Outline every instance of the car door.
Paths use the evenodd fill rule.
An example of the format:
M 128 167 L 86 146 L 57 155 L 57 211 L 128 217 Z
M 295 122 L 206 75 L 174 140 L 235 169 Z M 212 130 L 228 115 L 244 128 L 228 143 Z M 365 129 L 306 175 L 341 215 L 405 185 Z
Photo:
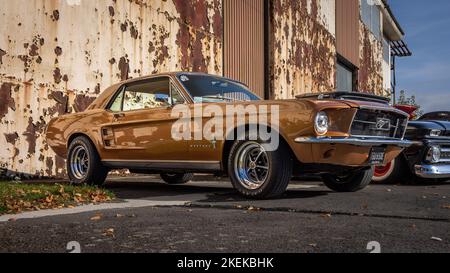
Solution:
M 112 116 L 112 124 L 102 130 L 102 136 L 104 140 L 105 146 L 109 151 L 109 158 L 106 160 L 121 161 L 153 161 L 157 162 L 182 160 L 186 159 L 187 149 L 187 141 L 177 141 L 173 139 L 171 134 L 172 126 L 176 119 L 172 118 L 171 114 L 174 104 L 185 103 L 185 99 L 172 83 L 170 77 L 160 77 L 128 84 L 122 87 L 116 96 L 109 109 Z

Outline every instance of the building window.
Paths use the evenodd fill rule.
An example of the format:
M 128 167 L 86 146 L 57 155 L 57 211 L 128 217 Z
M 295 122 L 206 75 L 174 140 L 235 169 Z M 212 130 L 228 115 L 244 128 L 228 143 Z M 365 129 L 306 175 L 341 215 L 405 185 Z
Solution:
M 371 0 L 361 0 L 361 17 L 363 22 L 370 30 L 376 37 L 379 40 L 381 40 L 381 13 L 379 8 L 379 4 L 377 4 L 377 1 Z
M 350 92 L 354 91 L 355 75 L 355 70 L 351 68 L 340 61 L 338 61 L 337 66 L 337 91 L 343 91 Z

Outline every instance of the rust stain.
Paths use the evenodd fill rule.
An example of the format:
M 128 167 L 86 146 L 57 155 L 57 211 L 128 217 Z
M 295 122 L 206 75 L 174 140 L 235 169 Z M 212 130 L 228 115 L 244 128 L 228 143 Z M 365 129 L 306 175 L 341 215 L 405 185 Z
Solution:
M 33 122 L 33 118 L 29 117 L 28 121 L 28 125 L 25 132 L 24 131 L 23 136 L 25 136 L 25 139 L 28 144 L 28 155 L 32 155 L 36 153 L 36 142 L 39 133 L 43 133 L 44 127 L 45 127 L 45 123 L 42 119 L 35 124 Z
M 113 17 L 115 16 L 115 10 L 113 6 L 109 6 L 108 9 L 110 16 Z
M 119 62 L 118 67 L 120 71 L 120 78 L 123 82 L 123 80 L 127 80 L 129 78 L 130 68 L 129 59 L 128 61 L 127 57 L 121 57 Z
M 49 98 L 54 100 L 57 104 L 49 109 L 49 114 L 52 116 L 57 113 L 58 114 L 64 114 L 68 112 L 68 96 L 64 95 L 63 92 L 59 91 L 53 91 L 49 96 Z
M 90 104 L 95 100 L 95 97 L 91 97 L 84 95 L 77 95 L 75 99 L 74 106 L 74 110 L 77 112 L 82 112 L 87 109 Z
M 61 73 L 60 68 L 55 68 L 55 71 L 54 69 L 53 74 L 54 82 L 57 84 L 61 83 L 62 78 L 62 74 Z
M 13 145 L 15 145 L 17 141 L 19 138 L 19 136 L 17 132 L 13 133 L 5 133 L 4 135 L 6 139 L 7 143 L 9 143 Z
M 46 173 L 49 178 L 52 175 L 54 163 L 53 158 L 49 157 L 47 157 L 46 162 Z
M 60 15 L 59 10 L 55 10 L 51 13 L 53 14 L 50 16 L 53 21 L 58 21 L 60 19 Z
M 1 49 L 0 50 L 0 65 L 3 64 L 3 58 L 2 60 L 3 56 L 7 55 L 6 54 L 6 51 L 5 51 Z
M 0 120 L 4 118 L 10 109 L 14 111 L 16 110 L 15 102 L 12 96 L 12 90 L 13 84 L 9 83 L 4 83 L 1 85 L 0 92 Z
M 62 48 L 58 46 L 57 46 L 54 51 L 57 56 L 61 56 L 63 51 L 62 52 Z

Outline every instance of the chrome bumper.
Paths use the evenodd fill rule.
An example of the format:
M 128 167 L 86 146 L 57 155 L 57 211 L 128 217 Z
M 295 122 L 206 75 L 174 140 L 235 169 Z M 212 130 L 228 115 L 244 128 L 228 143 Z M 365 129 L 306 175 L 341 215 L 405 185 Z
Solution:
M 415 171 L 416 175 L 422 178 L 432 179 L 439 178 L 450 178 L 450 165 L 416 165 L 415 167 Z
M 318 137 L 313 137 L 307 138 L 302 137 L 295 139 L 295 143 L 310 144 L 343 144 L 350 145 L 367 147 L 376 146 L 390 145 L 405 148 L 410 147 L 413 143 L 410 141 L 404 140 L 400 140 L 377 138 L 368 138 L 350 137 L 346 138 Z

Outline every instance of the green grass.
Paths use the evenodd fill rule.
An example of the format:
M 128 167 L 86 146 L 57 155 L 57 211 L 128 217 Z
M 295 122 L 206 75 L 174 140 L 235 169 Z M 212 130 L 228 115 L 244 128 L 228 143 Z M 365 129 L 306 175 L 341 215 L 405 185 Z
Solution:
M 89 186 L 76 186 L 60 184 L 47 184 L 0 182 L 0 214 L 13 214 L 25 211 L 29 211 L 45 209 L 54 209 L 68 207 L 73 207 L 84 204 L 108 202 L 115 198 L 114 194 L 109 191 L 95 187 Z

